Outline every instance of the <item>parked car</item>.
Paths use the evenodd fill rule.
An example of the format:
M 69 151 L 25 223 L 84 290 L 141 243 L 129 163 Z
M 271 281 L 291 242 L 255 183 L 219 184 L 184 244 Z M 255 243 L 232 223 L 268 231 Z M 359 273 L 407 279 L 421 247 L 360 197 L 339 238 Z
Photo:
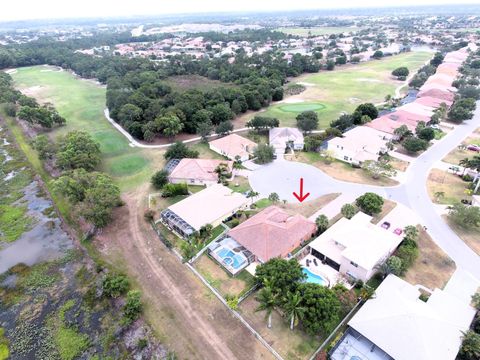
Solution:
M 432 125 L 430 126 L 432 129 L 441 130 L 441 127 L 440 126 L 435 124 L 436 125 Z
M 468 144 L 467 149 L 471 151 L 480 152 L 480 146 L 473 144 L 470 145 L 469 146 Z
M 389 222 L 386 221 L 382 223 L 381 226 L 381 227 L 385 229 L 389 229 L 391 225 Z
M 400 228 L 396 228 L 393 232 L 395 232 L 393 233 L 400 236 L 403 232 L 404 231 Z

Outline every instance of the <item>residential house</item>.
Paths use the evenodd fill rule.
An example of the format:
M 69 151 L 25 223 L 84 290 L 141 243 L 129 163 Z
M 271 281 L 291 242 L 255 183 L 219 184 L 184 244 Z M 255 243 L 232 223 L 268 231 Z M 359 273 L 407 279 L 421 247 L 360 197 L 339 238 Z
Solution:
M 167 226 L 181 236 L 186 238 L 195 232 L 200 230 L 201 227 L 210 224 L 214 227 L 240 210 L 248 208 L 249 200 L 242 194 L 234 191 L 220 184 L 215 184 L 204 189 L 172 205 L 162 212 L 159 219 Z
M 328 141 L 327 150 L 331 151 L 336 159 L 360 166 L 362 162 L 369 160 L 378 160 L 379 156 L 387 152 L 388 151 L 386 143 L 388 142 L 386 134 L 382 132 L 369 127 L 358 126 L 342 134 L 344 137 L 336 137 Z
M 227 157 L 232 160 L 236 160 L 245 161 L 249 159 L 257 145 L 256 143 L 248 139 L 243 137 L 236 134 L 231 134 L 209 142 L 209 146 L 211 150 L 219 154 Z
M 309 245 L 310 253 L 325 264 L 331 267 L 352 280 L 358 280 L 367 281 L 377 271 L 376 267 L 387 259 L 394 251 L 402 241 L 402 237 L 371 223 L 372 217 L 360 212 L 350 219 L 342 218 L 313 241 Z
M 204 185 L 209 186 L 218 183 L 218 175 L 215 171 L 220 164 L 225 164 L 229 172 L 231 173 L 233 169 L 233 162 L 228 160 L 198 159 L 184 158 L 186 159 L 181 159 L 177 166 L 171 171 L 168 178 L 170 183 L 186 183 L 190 185 Z
M 462 340 L 463 332 L 467 331 L 475 315 L 475 310 L 453 291 L 435 289 L 426 301 L 420 299 L 420 289 L 393 275 L 389 275 L 375 291 L 375 295 L 364 304 L 348 323 L 348 327 L 344 334 L 329 353 L 331 360 L 357 359 L 370 360 L 452 360 L 456 359 Z
M 296 128 L 282 127 L 280 128 L 274 128 L 270 129 L 269 134 L 269 142 L 275 149 L 277 154 L 284 154 L 287 146 L 295 150 L 302 150 L 304 146 L 304 138 L 302 132 Z
M 286 258 L 297 248 L 304 242 L 312 238 L 316 231 L 316 224 L 299 214 L 293 215 L 276 206 L 270 206 L 229 231 L 226 238 L 212 244 L 209 248 L 211 255 L 228 270 L 233 274 L 244 268 L 249 264 L 255 262 L 263 263 L 275 257 Z

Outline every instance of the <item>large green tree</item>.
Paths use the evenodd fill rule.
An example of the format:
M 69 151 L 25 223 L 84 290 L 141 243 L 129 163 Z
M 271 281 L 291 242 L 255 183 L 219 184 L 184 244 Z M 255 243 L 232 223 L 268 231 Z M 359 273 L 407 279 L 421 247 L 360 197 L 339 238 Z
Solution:
M 318 126 L 318 122 L 319 122 L 317 113 L 313 111 L 305 111 L 297 115 L 296 119 L 297 123 L 297 127 L 304 132 L 309 132 L 316 129 Z
M 364 212 L 370 215 L 374 215 L 380 213 L 383 207 L 384 201 L 382 197 L 372 192 L 368 192 L 361 196 L 356 199 L 356 205 Z
M 301 266 L 296 259 L 292 259 L 288 260 L 279 258 L 274 258 L 260 265 L 256 268 L 256 277 L 258 282 L 264 285 L 270 284 L 273 292 L 277 294 L 285 294 L 289 291 L 294 292 L 296 287 L 299 282 L 306 278 Z
M 340 317 L 341 304 L 334 291 L 326 287 L 311 283 L 302 283 L 297 287 L 302 299 L 301 305 L 304 309 L 302 321 L 303 327 L 308 334 L 313 335 L 323 334 L 324 335 L 328 334 L 335 326 L 338 322 Z
M 56 162 L 59 167 L 66 170 L 83 168 L 90 171 L 96 168 L 99 164 L 101 160 L 100 144 L 96 141 L 85 131 L 70 131 L 65 137 L 61 138 L 58 144 L 57 160 Z
M 122 204 L 120 197 L 120 191 L 118 187 L 109 176 L 103 173 L 95 172 L 88 172 L 82 168 L 66 172 L 54 182 L 55 188 L 69 199 L 75 206 L 78 210 L 81 216 L 88 222 L 92 224 L 97 228 L 101 228 L 106 226 L 111 221 L 113 208 Z

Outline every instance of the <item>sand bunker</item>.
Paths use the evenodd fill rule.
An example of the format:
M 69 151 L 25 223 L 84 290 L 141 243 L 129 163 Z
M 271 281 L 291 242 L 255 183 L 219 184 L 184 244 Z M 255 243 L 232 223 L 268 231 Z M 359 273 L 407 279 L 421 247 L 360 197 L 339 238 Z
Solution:
M 315 86 L 315 84 L 314 83 L 302 82 L 297 82 L 296 84 L 302 85 L 308 87 Z
M 383 81 L 376 79 L 363 78 L 360 78 L 356 79 L 357 81 L 364 82 L 381 83 Z

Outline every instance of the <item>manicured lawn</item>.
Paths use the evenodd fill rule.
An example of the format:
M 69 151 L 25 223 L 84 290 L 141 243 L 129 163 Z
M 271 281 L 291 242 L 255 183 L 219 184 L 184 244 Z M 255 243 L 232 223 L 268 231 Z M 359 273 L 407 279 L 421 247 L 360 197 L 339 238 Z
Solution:
M 293 83 L 309 83 L 305 91 L 289 98 L 305 102 L 288 103 L 284 102 L 275 104 L 260 112 L 259 115 L 277 117 L 280 121 L 282 126 L 296 126 L 295 116 L 305 109 L 313 107 L 319 117 L 319 128 L 325 128 L 343 112 L 351 112 L 360 104 L 366 102 L 379 103 L 384 101 L 386 95 L 394 95 L 396 88 L 404 83 L 391 77 L 391 71 L 400 66 L 407 66 L 412 74 L 417 71 L 432 55 L 428 52 L 409 52 L 379 60 L 371 61 L 356 65 L 349 65 L 330 71 L 323 71 L 316 73 L 303 75 L 292 80 Z M 248 118 L 252 117 L 257 113 L 251 113 Z
M 381 186 L 393 186 L 398 184 L 398 181 L 386 177 L 382 177 L 378 179 L 374 179 L 363 170 L 358 168 L 354 168 L 350 164 L 337 160 L 335 160 L 329 164 L 325 163 L 322 156 L 318 153 L 314 152 L 305 152 L 296 152 L 294 160 L 312 165 L 320 169 L 330 176 L 336 179 L 349 182 Z
M 228 187 L 234 191 L 236 192 L 245 193 L 251 190 L 251 188 L 249 182 L 247 178 L 242 176 L 235 176 L 235 178 L 231 181 L 229 183 Z
M 435 203 L 449 205 L 460 201 L 463 199 L 469 197 L 464 193 L 468 183 L 464 181 L 458 176 L 439 169 L 432 169 L 427 180 L 427 189 L 430 197 Z M 443 196 L 435 196 L 436 193 L 443 193 Z
M 219 225 L 212 229 L 212 233 L 210 237 L 206 240 L 206 244 L 210 243 L 212 241 L 216 238 L 221 234 L 226 231 L 225 227 L 221 226 L 223 225 Z
M 337 34 L 346 32 L 357 31 L 361 30 L 363 28 L 353 27 L 313 27 L 309 28 L 303 27 L 282 27 L 274 30 L 286 33 L 286 34 L 302 36 L 302 37 L 322 35 L 333 34 Z
M 405 275 L 404 279 L 413 285 L 421 284 L 431 289 L 439 288 L 443 288 L 450 278 L 456 268 L 455 264 L 433 241 L 426 231 L 421 226 L 417 226 L 419 232 L 419 236 L 417 242 L 419 251 L 419 255 L 415 262 Z
M 191 145 L 189 145 L 190 148 L 199 152 L 199 158 L 212 159 L 224 160 L 228 160 L 227 158 L 211 150 L 210 149 L 208 143 L 202 142 Z
M 18 88 L 27 94 L 36 98 L 41 102 L 52 102 L 61 115 L 67 119 L 66 126 L 53 130 L 50 134 L 52 138 L 63 135 L 72 130 L 84 130 L 91 134 L 100 144 L 104 161 L 101 170 L 106 171 L 115 179 L 123 190 L 128 190 L 145 182 L 152 174 L 157 166 L 161 167 L 163 160 L 159 154 L 164 153 L 159 150 L 147 150 L 130 147 L 126 138 L 115 129 L 111 125 L 105 118 L 103 112 L 105 108 L 105 88 L 91 81 L 83 80 L 77 78 L 68 71 L 46 71 L 54 68 L 43 66 L 20 68 L 12 75 Z M 151 165 L 154 159 L 156 165 Z

